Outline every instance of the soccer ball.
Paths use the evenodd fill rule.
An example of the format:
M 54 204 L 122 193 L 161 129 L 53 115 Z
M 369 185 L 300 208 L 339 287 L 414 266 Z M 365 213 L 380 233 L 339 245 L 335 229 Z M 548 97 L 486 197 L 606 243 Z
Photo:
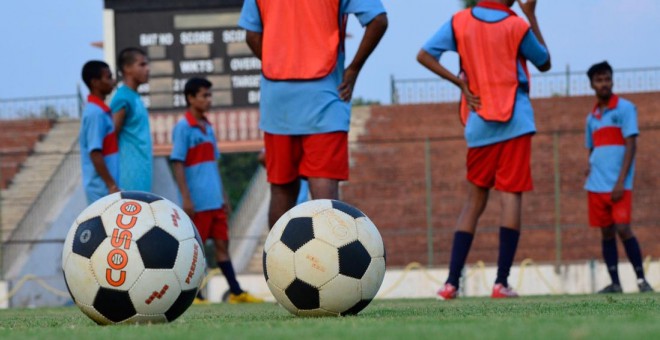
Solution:
M 385 271 L 385 252 L 382 239 L 376 227 L 364 213 L 346 203 L 334 200 L 312 200 L 296 206 L 283 215 L 275 224 L 269 234 L 264 245 L 263 262 L 264 274 L 269 288 L 277 301 L 292 314 L 300 316 L 352 315 L 356 314 L 366 307 L 376 295 L 382 283 Z
M 67 287 L 76 305 L 89 317 L 97 323 L 103 325 L 119 323 L 159 323 L 172 321 L 181 315 L 193 302 L 206 269 L 206 263 L 201 240 L 194 225 L 185 213 L 173 203 L 159 196 L 150 193 L 129 191 L 109 195 L 95 202 L 83 211 L 74 222 L 67 235 L 62 254 L 62 267 Z

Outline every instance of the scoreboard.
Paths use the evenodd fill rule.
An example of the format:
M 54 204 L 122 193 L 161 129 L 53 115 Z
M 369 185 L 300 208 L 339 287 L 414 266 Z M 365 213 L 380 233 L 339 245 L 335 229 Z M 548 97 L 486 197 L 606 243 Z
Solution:
M 150 81 L 137 88 L 149 110 L 162 111 L 179 111 L 186 106 L 183 89 L 188 78 L 199 76 L 204 77 L 213 83 L 213 107 L 217 109 L 241 107 L 258 107 L 260 97 L 259 86 L 261 70 L 260 60 L 254 57 L 245 41 L 247 31 L 237 26 L 243 1 L 179 0 L 105 0 L 106 11 L 112 13 L 110 21 L 106 12 L 105 19 L 113 28 L 114 41 L 105 41 L 105 45 L 114 44 L 114 55 L 126 47 L 139 47 L 147 53 L 150 63 Z

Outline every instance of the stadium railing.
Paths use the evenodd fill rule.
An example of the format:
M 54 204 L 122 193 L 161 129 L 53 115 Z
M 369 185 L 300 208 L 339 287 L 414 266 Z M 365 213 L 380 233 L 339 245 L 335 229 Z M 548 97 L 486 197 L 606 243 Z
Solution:
M 439 77 L 414 79 L 395 79 L 392 75 L 391 80 L 391 104 L 398 104 L 436 103 L 447 102 L 456 102 L 460 95 L 459 88 Z M 574 72 L 568 66 L 564 72 L 554 72 L 531 75 L 532 83 L 530 89 L 531 98 L 543 98 L 567 96 L 580 96 L 593 94 L 585 71 Z M 660 91 L 660 67 L 638 68 L 617 69 L 614 73 L 614 83 L 617 93 L 634 93 Z
M 0 119 L 5 120 L 34 118 L 46 118 L 50 119 L 65 118 L 78 118 L 81 116 L 83 107 L 85 102 L 79 87 L 76 94 L 22 98 L 0 99 Z

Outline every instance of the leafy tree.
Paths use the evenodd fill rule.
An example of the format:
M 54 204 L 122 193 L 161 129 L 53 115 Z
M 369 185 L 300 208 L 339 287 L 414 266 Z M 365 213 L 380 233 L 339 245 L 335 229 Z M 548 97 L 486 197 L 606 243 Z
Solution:
M 466 8 L 475 6 L 477 4 L 478 0 L 462 0 L 463 4 L 464 2 L 464 7 Z
M 259 165 L 258 160 L 258 152 L 253 152 L 249 153 L 223 153 L 220 162 L 220 170 L 222 175 L 223 185 L 229 198 L 232 208 L 237 208 L 237 205 L 251 179 Z

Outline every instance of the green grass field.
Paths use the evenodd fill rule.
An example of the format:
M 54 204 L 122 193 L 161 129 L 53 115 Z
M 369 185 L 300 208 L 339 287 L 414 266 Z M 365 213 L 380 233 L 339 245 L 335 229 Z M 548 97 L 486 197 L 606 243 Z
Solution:
M 292 316 L 282 308 L 274 304 L 250 305 L 233 305 L 219 304 L 203 306 L 193 306 L 181 317 L 171 324 L 149 325 L 98 326 L 75 307 L 0 310 L 0 339 L 68 339 L 72 338 L 99 339 L 191 339 L 218 338 L 247 339 L 298 338 L 404 339 L 408 337 L 435 339 L 442 338 L 535 339 L 539 338 L 556 339 L 660 339 L 660 294 L 651 294 L 632 294 L 609 296 L 564 296 L 526 297 L 514 300 L 493 300 L 486 298 L 467 298 L 446 302 L 431 300 L 380 300 L 374 302 L 358 316 L 335 318 L 300 318 Z

